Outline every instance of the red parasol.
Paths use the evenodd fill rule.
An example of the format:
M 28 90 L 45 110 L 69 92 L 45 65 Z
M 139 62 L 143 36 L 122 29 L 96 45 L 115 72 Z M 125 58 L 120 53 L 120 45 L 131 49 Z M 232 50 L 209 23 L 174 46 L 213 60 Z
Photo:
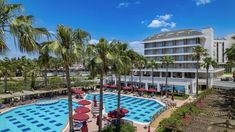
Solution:
M 128 86 L 126 86 L 121 89 L 125 90 L 131 90 L 132 88 Z
M 120 108 L 120 113 L 125 114 L 127 114 L 129 111 L 128 110 L 124 108 Z M 118 111 L 118 109 L 114 110 L 117 111 Z
M 106 88 L 110 86 L 109 84 L 104 84 L 103 87 L 107 87 Z
M 115 89 L 118 87 L 115 85 L 111 85 L 108 87 Z
M 75 109 L 76 114 L 77 113 L 86 113 L 90 112 L 90 109 L 86 107 L 82 106 L 78 107 Z
M 73 93 L 78 94 L 84 94 L 84 91 L 83 91 L 79 89 L 75 89 L 74 88 Z
M 149 91 L 147 92 L 156 92 L 157 90 L 153 88 L 151 88 L 147 90 Z
M 77 104 L 84 105 L 88 105 L 92 102 L 86 100 L 82 100 L 77 102 L 79 103 Z
M 145 88 L 140 88 L 137 90 L 141 92 L 145 91 Z
M 89 119 L 89 116 L 88 115 L 83 113 L 78 113 L 80 114 L 75 114 L 73 115 L 73 119 L 79 121 L 85 121 Z
M 88 129 L 86 121 L 84 121 L 83 124 L 82 129 L 81 127 L 82 132 L 88 132 Z

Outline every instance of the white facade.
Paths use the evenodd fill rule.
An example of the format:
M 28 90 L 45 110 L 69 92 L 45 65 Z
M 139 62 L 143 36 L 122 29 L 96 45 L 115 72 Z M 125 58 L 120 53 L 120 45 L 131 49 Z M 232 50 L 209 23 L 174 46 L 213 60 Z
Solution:
M 129 77 L 127 77 L 127 82 L 134 82 L 140 87 L 145 87 L 147 90 L 149 86 L 152 86 L 152 75 L 154 78 L 154 86 L 160 90 L 160 87 L 165 85 L 165 79 L 167 75 L 168 79 L 168 85 L 175 86 L 184 87 L 186 95 L 191 93 L 194 94 L 196 93 L 196 62 L 193 58 L 193 47 L 200 46 L 204 47 L 207 51 L 209 56 L 216 60 L 218 59 L 220 63 L 223 56 L 225 60 L 221 62 L 227 62 L 226 56 L 221 55 L 224 51 L 232 45 L 233 41 L 231 38 L 231 36 L 226 38 L 225 40 L 220 40 L 214 39 L 214 32 L 212 28 L 205 28 L 200 31 L 190 29 L 173 31 L 160 33 L 147 38 L 142 42 L 144 45 L 144 55 L 147 60 L 154 60 L 158 63 L 161 63 L 161 58 L 164 56 L 171 56 L 175 60 L 174 63 L 169 65 L 168 73 L 166 73 L 166 69 L 164 64 L 159 68 L 154 70 L 153 75 L 151 69 L 145 68 L 140 71 L 139 69 L 133 69 L 135 79 L 133 80 Z M 212 68 L 212 66 L 209 70 L 209 86 L 213 86 L 213 79 L 222 76 L 224 72 L 224 68 Z M 206 69 L 200 66 L 199 73 L 199 85 L 204 86 L 206 85 Z M 221 49 L 221 44 L 218 45 L 218 51 L 215 51 L 217 48 L 215 45 L 218 42 L 224 42 L 224 49 Z M 142 79 L 141 81 L 138 79 L 141 74 Z M 126 82 L 123 77 L 121 82 Z M 219 54 L 219 58 L 217 58 L 217 54 Z M 201 59 L 200 63 L 203 61 Z
M 214 40 L 213 51 L 213 56 L 215 60 L 216 60 L 218 64 L 226 64 L 228 60 L 227 61 L 227 57 L 225 53 L 227 48 L 230 48 L 234 43 L 235 45 L 235 40 L 231 37 L 235 36 L 235 34 L 230 34 L 232 35 L 227 35 L 226 37 L 218 39 L 218 38 Z

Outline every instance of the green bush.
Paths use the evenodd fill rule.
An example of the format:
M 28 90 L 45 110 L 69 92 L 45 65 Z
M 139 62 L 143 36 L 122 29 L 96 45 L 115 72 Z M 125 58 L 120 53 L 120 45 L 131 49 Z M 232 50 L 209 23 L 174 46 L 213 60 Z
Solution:
M 183 125 L 182 119 L 184 115 L 189 115 L 193 116 L 197 115 L 202 112 L 202 109 L 201 109 L 196 106 L 196 102 L 191 102 L 193 103 L 187 103 L 182 106 L 172 113 L 170 117 L 163 120 L 159 123 L 159 125 L 158 132 L 165 132 L 169 130 L 170 129 L 176 129 L 180 126 Z M 208 89 L 203 92 L 198 96 L 198 100 L 204 99 L 206 96 L 211 94 L 215 92 L 216 91 L 212 89 Z
M 106 127 L 101 131 L 104 132 L 135 132 L 135 127 L 132 125 L 128 123 L 122 123 L 121 126 L 120 130 L 121 131 L 117 130 L 116 126 L 112 125 Z

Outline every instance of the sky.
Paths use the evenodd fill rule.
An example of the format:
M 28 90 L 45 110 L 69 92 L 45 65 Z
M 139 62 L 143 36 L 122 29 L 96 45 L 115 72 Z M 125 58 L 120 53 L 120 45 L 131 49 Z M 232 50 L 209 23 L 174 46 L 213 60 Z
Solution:
M 212 27 L 215 32 L 215 37 L 223 37 L 228 34 L 235 33 L 235 0 L 9 0 L 9 3 L 19 3 L 23 4 L 24 10 L 24 14 L 34 16 L 34 26 L 43 27 L 54 33 L 58 24 L 62 24 L 66 26 L 69 26 L 75 29 L 78 28 L 82 29 L 90 33 L 92 38 L 91 43 L 96 43 L 102 36 L 108 40 L 116 39 L 129 43 L 129 47 L 140 53 L 144 52 L 143 45 L 139 43 L 144 39 L 157 33 L 173 30 L 182 29 L 193 29 L 200 30 L 207 27 Z M 6 56 L 15 57 L 26 55 L 25 53 L 21 53 L 11 40 L 7 40 L 10 50 Z M 29 55 L 29 57 L 36 57 L 36 55 Z

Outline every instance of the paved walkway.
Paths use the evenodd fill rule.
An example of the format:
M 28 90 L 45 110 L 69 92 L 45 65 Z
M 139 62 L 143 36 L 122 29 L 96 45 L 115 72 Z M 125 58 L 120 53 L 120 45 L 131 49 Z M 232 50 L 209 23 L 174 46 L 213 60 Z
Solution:
M 191 100 L 189 98 L 185 100 L 175 100 L 177 105 L 175 106 L 177 107 L 173 107 L 168 109 L 162 113 L 151 123 L 151 127 L 156 128 L 157 128 L 160 122 L 164 119 L 170 117 L 171 114 L 179 107 L 180 107 L 187 102 L 190 102 Z

